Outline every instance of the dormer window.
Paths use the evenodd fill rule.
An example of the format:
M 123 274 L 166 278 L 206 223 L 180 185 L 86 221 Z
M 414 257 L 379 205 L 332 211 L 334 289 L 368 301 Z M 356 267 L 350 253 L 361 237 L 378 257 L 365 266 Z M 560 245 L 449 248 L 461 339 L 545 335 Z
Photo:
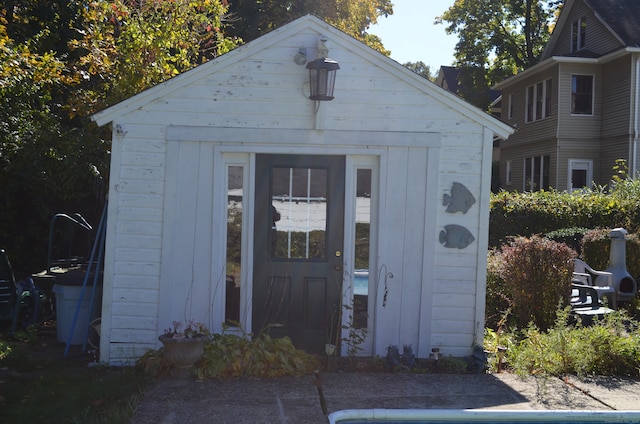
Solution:
M 582 17 L 572 23 L 571 44 L 571 53 L 581 49 L 585 48 L 586 36 L 586 18 Z

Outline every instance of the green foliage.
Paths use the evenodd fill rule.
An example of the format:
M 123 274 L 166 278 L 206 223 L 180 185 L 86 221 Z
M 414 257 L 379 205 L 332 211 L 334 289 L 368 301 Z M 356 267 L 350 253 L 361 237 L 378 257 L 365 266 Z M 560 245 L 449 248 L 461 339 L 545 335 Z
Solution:
M 504 79 L 536 64 L 551 34 L 550 26 L 555 9 L 555 1 L 531 1 L 523 2 L 519 0 L 456 0 L 452 6 L 437 19 L 436 23 L 447 23 L 446 31 L 459 37 L 455 53 L 463 87 L 475 87 L 461 95 L 480 107 L 488 107 L 488 99 L 483 104 L 481 96 L 486 93 L 488 87 Z
M 309 373 L 318 367 L 318 363 L 315 357 L 295 348 L 289 338 L 272 338 L 265 333 L 251 339 L 229 334 L 215 334 L 212 340 L 205 344 L 205 354 L 196 371 L 199 378 L 226 378 L 249 377 L 276 377 L 288 375 L 301 375 Z
M 277 231 L 276 254 L 277 257 L 285 258 L 289 257 L 294 258 L 326 258 L 325 231 L 319 230 L 313 230 L 308 233 L 300 231 L 293 231 L 289 233 L 282 231 Z M 308 257 L 307 254 L 307 247 L 308 249 Z
M 0 244 L 11 253 L 15 269 L 28 273 L 40 271 L 46 266 L 47 240 L 51 218 L 55 213 L 81 213 L 94 227 L 98 223 L 104 201 L 109 162 L 110 130 L 90 123 L 87 115 L 173 76 L 233 48 L 240 41 L 225 36 L 223 30 L 227 2 L 220 0 L 181 0 L 157 2 L 107 1 L 80 2 L 55 0 L 42 2 L 16 0 L 4 3 L 0 15 L 0 187 L 0 201 L 3 205 L 3 213 L 0 217 Z
M 490 328 L 485 328 L 484 339 L 484 349 L 488 354 L 488 364 L 489 370 L 496 372 L 502 370 L 504 365 L 504 357 L 507 351 L 511 350 L 516 341 L 516 340 L 513 334 L 509 332 L 505 332 L 503 327 L 499 326 L 498 330 L 495 331 Z
M 581 245 L 584 234 L 589 231 L 587 228 L 581 227 L 572 227 L 570 228 L 564 228 L 546 233 L 545 237 L 555 241 L 564 243 L 579 253 L 581 252 Z
M 317 16 L 341 30 L 384 54 L 389 55 L 389 51 L 385 50 L 379 37 L 368 32 L 371 25 L 375 24 L 380 17 L 385 17 L 393 14 L 393 5 L 391 0 L 303 0 L 293 2 L 289 0 L 236 0 L 229 2 L 229 12 L 234 20 L 233 28 L 230 28 L 229 34 L 241 37 L 246 41 L 250 41 L 300 17 L 309 14 Z
M 430 66 L 421 61 L 415 62 L 408 62 L 403 64 L 403 66 L 411 70 L 424 78 L 429 80 L 435 83 L 436 76 L 432 72 Z
M 355 309 L 353 305 L 349 305 L 343 304 L 343 317 L 346 313 L 347 319 L 346 324 L 342 325 L 342 329 L 346 332 L 346 336 L 341 340 L 346 346 L 350 367 L 353 368 L 354 361 L 359 352 L 363 351 L 362 344 L 365 342 L 367 334 L 367 326 L 358 326 L 354 315 Z
M 523 236 L 527 237 L 536 234 L 544 234 L 568 228 L 604 228 L 625 227 L 630 233 L 638 230 L 640 223 L 637 219 L 635 209 L 637 200 L 625 199 L 615 195 L 594 191 L 567 193 L 553 190 L 519 193 L 502 191 L 496 194 L 492 194 L 490 204 L 489 243 L 491 247 L 497 247 L 506 241 L 509 236 Z
M 595 269 L 604 270 L 609 266 L 611 240 L 608 236 L 612 228 L 606 228 L 602 229 L 596 229 L 587 231 L 582 240 L 582 258 L 591 266 Z M 640 281 L 640 235 L 637 233 L 626 235 L 626 266 L 628 271 L 636 281 Z
M 499 250 L 492 250 L 488 252 L 487 261 L 486 293 L 485 322 L 485 326 L 491 328 L 498 328 L 501 322 L 510 309 L 511 305 L 511 301 L 508 294 L 509 290 L 507 282 L 500 277 L 500 273 L 503 258 Z
M 15 14 L 5 15 L 6 21 L 0 18 L 0 187 L 0 201 L 4 207 L 0 220 L 0 244 L 11 253 L 15 269 L 30 272 L 42 270 L 46 264 L 46 238 L 51 217 L 56 212 L 80 212 L 92 223 L 93 212 L 101 210 L 101 205 L 95 205 L 96 183 L 107 168 L 107 149 L 101 141 L 95 126 L 86 128 L 87 120 L 70 119 L 65 105 L 70 88 L 76 83 L 76 76 L 65 71 L 65 58 L 69 57 L 66 42 L 73 36 L 65 27 L 77 21 L 77 3 L 52 1 L 40 4 L 36 2 L 13 2 Z M 55 35 L 53 29 L 60 30 Z
M 576 374 L 581 376 L 590 375 L 614 375 L 640 377 L 640 331 L 637 323 L 627 318 L 623 313 L 609 314 L 604 318 L 587 327 L 571 323 L 569 311 L 565 310 L 558 314 L 558 321 L 549 331 L 544 332 L 534 326 L 529 326 L 520 337 L 520 342 L 511 344 L 507 352 L 507 361 L 512 369 L 523 375 L 555 375 Z
M 76 100 L 76 108 L 83 113 L 101 108 L 131 96 L 236 47 L 242 40 L 225 36 L 223 31 L 226 24 L 227 2 L 218 0 L 181 0 L 150 2 L 135 2 L 124 0 L 91 2 L 84 10 L 83 18 L 85 23 L 81 38 L 71 44 L 75 52 L 81 52 L 79 59 L 71 64 L 75 72 L 84 75 L 86 80 Z
M 530 238 L 516 237 L 498 251 L 491 254 L 488 264 L 488 283 L 491 287 L 491 295 L 503 300 L 503 307 L 508 305 L 511 309 L 515 323 L 520 329 L 532 322 L 542 329 L 547 329 L 555 322 L 558 305 L 566 301 L 570 292 L 571 276 L 573 269 L 573 259 L 577 253 L 565 245 L 539 236 L 534 236 Z

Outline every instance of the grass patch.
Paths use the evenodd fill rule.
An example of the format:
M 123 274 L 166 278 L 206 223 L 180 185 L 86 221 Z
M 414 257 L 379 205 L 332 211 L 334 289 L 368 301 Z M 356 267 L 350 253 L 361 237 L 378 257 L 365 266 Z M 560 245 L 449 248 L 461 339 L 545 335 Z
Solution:
M 132 414 L 137 400 L 149 381 L 148 377 L 134 368 L 126 367 L 86 366 L 86 358 L 75 356 L 63 358 L 64 348 L 54 342 L 43 349 L 44 341 L 31 335 L 25 339 L 21 333 L 16 338 L 3 336 L 0 340 L 0 422 L 51 423 L 126 423 Z M 56 352 L 56 355 L 46 355 L 50 353 Z

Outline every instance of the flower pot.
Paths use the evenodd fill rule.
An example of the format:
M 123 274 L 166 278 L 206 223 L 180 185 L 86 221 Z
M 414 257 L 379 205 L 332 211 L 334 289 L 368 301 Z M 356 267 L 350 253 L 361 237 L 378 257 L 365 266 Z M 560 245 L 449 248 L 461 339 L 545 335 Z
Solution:
M 185 378 L 191 375 L 191 368 L 204 356 L 204 344 L 207 340 L 207 336 L 199 336 L 191 338 L 173 338 L 162 335 L 158 338 L 164 344 L 163 356 L 164 360 L 171 365 L 170 374 L 175 377 Z

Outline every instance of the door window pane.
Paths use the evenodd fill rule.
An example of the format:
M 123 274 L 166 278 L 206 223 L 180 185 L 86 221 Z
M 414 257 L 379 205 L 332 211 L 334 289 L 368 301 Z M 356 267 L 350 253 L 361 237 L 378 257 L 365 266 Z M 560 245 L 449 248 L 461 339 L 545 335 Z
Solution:
M 572 177 L 572 188 L 574 189 L 578 189 L 583 188 L 587 186 L 587 170 L 581 169 L 573 169 L 571 179 Z
M 271 188 L 271 198 L 272 202 L 270 222 L 271 226 L 270 236 L 271 252 L 271 258 L 298 259 L 326 259 L 327 205 L 327 169 L 275 167 L 272 169 Z

